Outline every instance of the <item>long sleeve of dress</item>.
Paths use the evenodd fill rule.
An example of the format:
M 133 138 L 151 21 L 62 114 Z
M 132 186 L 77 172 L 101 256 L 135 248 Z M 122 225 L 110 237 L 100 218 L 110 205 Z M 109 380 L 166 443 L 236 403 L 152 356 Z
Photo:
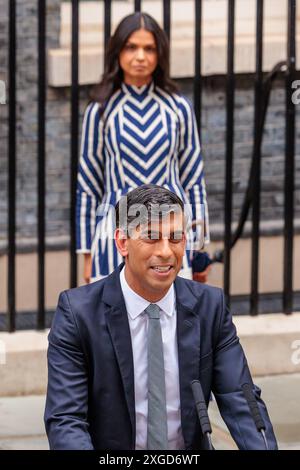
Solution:
M 83 122 L 80 158 L 78 171 L 76 201 L 76 241 L 77 253 L 86 253 L 90 252 L 95 229 L 96 213 L 97 207 L 102 198 L 104 191 L 104 161 L 102 148 L 103 144 L 102 132 L 103 124 L 100 115 L 98 103 L 91 103 L 86 109 Z
M 207 245 L 210 241 L 209 230 L 209 223 L 207 202 L 206 195 L 206 190 L 204 177 L 203 162 L 196 120 L 193 110 L 189 102 L 182 96 L 179 103 L 180 134 L 179 155 L 179 175 L 182 186 L 187 195 L 191 205 L 193 222 L 195 224 L 193 228 L 195 241 L 194 245 L 194 249 L 202 249 L 203 242 Z

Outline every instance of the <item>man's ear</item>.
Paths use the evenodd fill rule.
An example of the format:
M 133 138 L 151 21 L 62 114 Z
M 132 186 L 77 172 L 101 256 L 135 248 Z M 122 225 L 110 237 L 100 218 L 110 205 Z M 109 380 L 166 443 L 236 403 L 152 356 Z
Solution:
M 114 235 L 116 246 L 119 252 L 124 259 L 128 254 L 128 239 L 122 228 L 117 228 Z

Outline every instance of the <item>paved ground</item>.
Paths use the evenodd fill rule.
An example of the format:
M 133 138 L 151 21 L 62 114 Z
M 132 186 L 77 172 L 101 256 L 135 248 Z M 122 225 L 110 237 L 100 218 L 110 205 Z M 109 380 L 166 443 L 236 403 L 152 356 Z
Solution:
M 45 396 L 25 396 L 27 397 L 0 398 L 0 449 L 10 449 L 27 450 L 48 449 L 48 443 L 44 432 L 43 417 Z M 264 399 L 268 405 L 269 413 L 273 423 L 280 449 L 300 449 L 300 408 L 299 404 L 300 384 L 300 374 L 293 374 L 259 378 L 254 381 L 262 388 Z M 217 410 L 215 403 L 210 405 L 210 414 L 213 425 L 213 442 L 216 449 L 232 449 L 236 448 Z
M 268 410 L 274 429 L 278 441 L 279 449 L 283 450 L 287 449 L 300 450 L 300 408 L 299 404 L 300 384 L 300 374 L 290 374 L 288 375 L 280 375 L 276 376 L 255 378 L 255 382 L 262 390 L 262 397 L 268 406 Z M 220 431 L 221 433 L 221 439 L 216 442 L 216 447 L 220 449 L 223 448 L 231 449 L 235 448 L 235 444 L 231 438 L 223 421 L 219 414 L 215 403 L 212 403 L 210 411 L 211 419 L 217 432 L 216 435 L 218 439 Z
M 279 449 L 283 450 L 287 449 L 300 450 L 300 408 L 299 404 L 300 386 L 300 374 L 291 374 L 287 375 L 280 375 L 276 376 L 255 378 L 255 382 L 262 390 L 262 397 L 268 406 L 268 410 L 278 442 Z M 216 436 L 215 447 L 221 449 L 231 449 L 236 448 L 235 444 L 230 436 L 224 423 L 220 416 L 215 403 L 210 406 L 210 412 L 211 420 L 216 431 Z

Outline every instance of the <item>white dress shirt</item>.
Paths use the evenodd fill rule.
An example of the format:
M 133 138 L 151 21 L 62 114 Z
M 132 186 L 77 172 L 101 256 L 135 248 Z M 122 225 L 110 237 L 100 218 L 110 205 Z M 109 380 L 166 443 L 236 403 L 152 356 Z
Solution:
M 125 268 L 123 268 L 120 274 L 120 281 L 127 311 L 131 336 L 133 354 L 134 372 L 135 405 L 136 421 L 136 450 L 143 450 L 147 449 L 148 384 L 147 383 L 148 376 L 147 369 L 147 340 L 148 316 L 144 311 L 151 303 L 140 296 L 130 288 L 125 278 Z M 161 308 L 160 318 L 162 334 L 164 357 L 167 413 L 168 437 L 168 449 L 172 450 L 185 449 L 181 428 L 180 403 L 179 378 L 177 338 L 176 327 L 176 312 L 175 291 L 173 283 L 168 292 L 161 300 L 155 303 Z

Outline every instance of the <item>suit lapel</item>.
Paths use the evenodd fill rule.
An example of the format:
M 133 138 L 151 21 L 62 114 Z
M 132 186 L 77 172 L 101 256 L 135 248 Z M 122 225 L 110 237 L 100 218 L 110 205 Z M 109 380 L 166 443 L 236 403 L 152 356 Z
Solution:
M 108 328 L 114 348 L 122 380 L 132 428 L 133 444 L 135 446 L 135 409 L 134 386 L 134 372 L 132 348 L 131 337 L 127 313 L 119 279 L 119 273 L 122 267 L 122 264 L 107 280 L 105 287 L 105 291 L 103 295 L 103 299 L 110 307 L 106 313 L 106 319 Z
M 199 379 L 200 363 L 200 325 L 199 318 L 192 309 L 192 305 L 196 303 L 191 301 L 192 294 L 186 287 L 183 281 L 178 277 L 175 283 L 176 293 L 177 323 L 178 358 L 179 366 L 180 397 L 181 407 L 181 417 L 182 431 L 187 449 L 192 447 L 195 435 L 198 419 L 195 405 L 191 387 L 191 381 Z

